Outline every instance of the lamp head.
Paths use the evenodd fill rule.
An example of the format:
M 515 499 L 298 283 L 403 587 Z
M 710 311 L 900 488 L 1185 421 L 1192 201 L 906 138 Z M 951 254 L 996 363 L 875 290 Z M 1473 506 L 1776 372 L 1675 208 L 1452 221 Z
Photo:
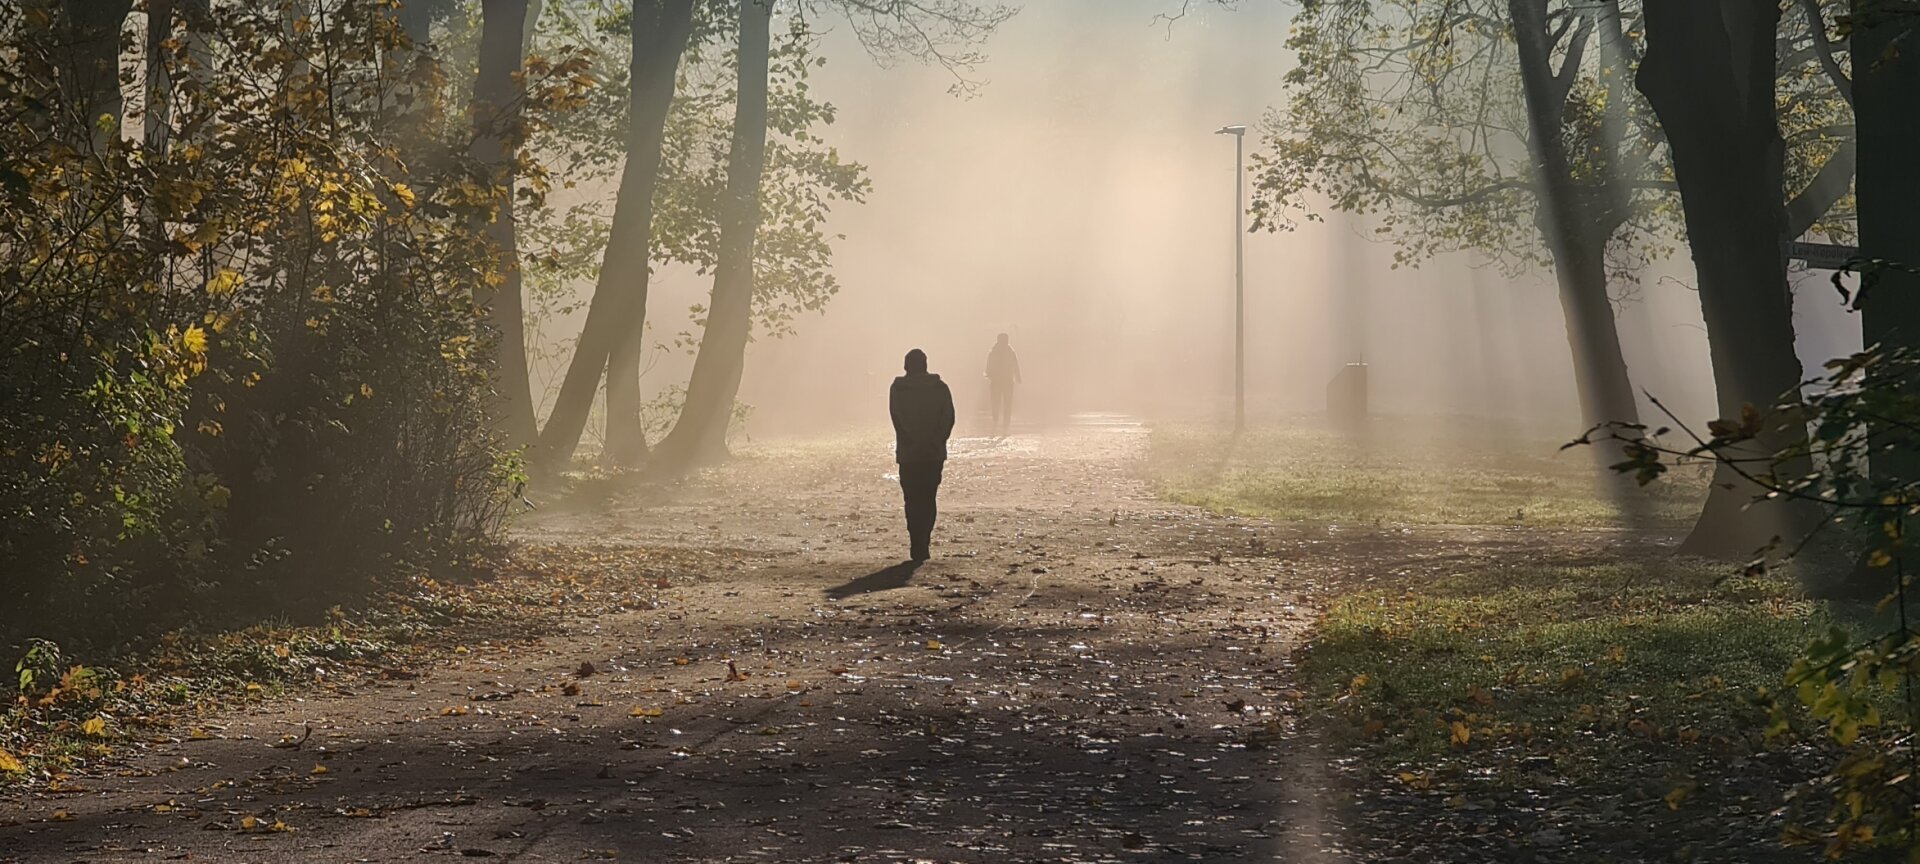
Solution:
M 1215 134 L 1231 134 L 1237 136 L 1243 136 L 1246 132 L 1248 127 L 1244 125 L 1229 125 L 1217 130 Z

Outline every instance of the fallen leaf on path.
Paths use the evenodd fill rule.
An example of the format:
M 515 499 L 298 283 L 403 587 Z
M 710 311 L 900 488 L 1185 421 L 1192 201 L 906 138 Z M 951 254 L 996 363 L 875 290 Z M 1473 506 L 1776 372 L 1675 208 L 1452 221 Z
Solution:
M 638 718 L 643 717 L 661 717 L 664 713 L 662 708 L 636 706 L 629 711 L 629 716 Z
M 310 772 L 310 775 L 324 775 L 330 773 L 330 770 L 325 765 L 316 763 Z
M 27 769 L 20 759 L 4 749 L 0 749 L 0 772 L 11 773 L 24 773 Z
M 731 660 L 726 661 L 728 670 L 726 681 L 731 682 L 745 681 L 749 678 L 749 674 L 740 672 L 737 668 L 735 661 Z
M 105 737 L 106 720 L 100 716 L 96 716 L 83 723 L 81 729 L 84 734 L 93 737 Z
M 311 736 L 312 732 L 311 725 L 304 727 L 302 735 L 297 736 L 290 734 L 285 735 L 277 742 L 269 746 L 278 749 L 300 749 Z

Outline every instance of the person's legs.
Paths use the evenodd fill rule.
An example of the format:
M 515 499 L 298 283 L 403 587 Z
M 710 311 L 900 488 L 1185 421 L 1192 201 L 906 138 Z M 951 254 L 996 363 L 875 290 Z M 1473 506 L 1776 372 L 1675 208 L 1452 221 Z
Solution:
M 900 475 L 913 560 L 926 560 L 929 556 L 930 537 L 937 517 L 936 495 L 942 476 L 942 463 L 900 464 Z
M 993 420 L 993 430 L 995 434 L 1003 434 L 1010 425 L 1010 385 L 1000 381 L 993 381 L 991 387 L 991 400 Z

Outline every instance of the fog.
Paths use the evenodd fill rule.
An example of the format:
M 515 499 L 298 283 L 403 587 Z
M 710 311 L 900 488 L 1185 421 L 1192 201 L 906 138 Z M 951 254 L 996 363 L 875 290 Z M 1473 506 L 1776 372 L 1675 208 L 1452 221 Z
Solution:
M 1034 0 L 993 39 L 971 98 L 950 95 L 955 78 L 943 68 L 873 62 L 844 27 L 826 21 L 814 89 L 840 110 L 824 137 L 848 158 L 867 164 L 874 187 L 867 204 L 842 206 L 827 228 L 841 235 L 833 268 L 843 288 L 824 313 L 799 320 L 797 334 L 752 345 L 740 399 L 753 407 L 748 433 L 759 437 L 863 429 L 885 423 L 885 388 L 908 348 L 921 347 L 954 388 L 963 433 L 986 424 L 985 356 L 998 332 L 1010 333 L 1027 378 L 1015 410 L 1023 422 L 1056 421 L 1076 411 L 1120 411 L 1151 418 L 1225 419 L 1232 412 L 1234 147 L 1221 125 L 1249 124 L 1248 156 L 1261 146 L 1257 121 L 1283 94 L 1289 6 L 1261 1 L 1227 10 L 1198 5 L 1176 22 L 1155 18 L 1179 6 L 1171 0 Z M 1463 253 L 1397 269 L 1367 220 L 1336 217 L 1246 239 L 1247 400 L 1251 416 L 1320 412 L 1328 381 L 1346 362 L 1368 362 L 1373 412 L 1402 415 L 1469 414 L 1516 420 L 1554 435 L 1579 431 L 1579 417 L 1562 315 L 1547 271 L 1511 278 Z M 1705 336 L 1682 244 L 1682 258 L 1656 263 L 1615 309 L 1634 384 L 1697 422 L 1715 414 Z M 1795 274 L 1801 354 L 1811 372 L 1830 356 L 1858 348 L 1858 322 L 1843 310 L 1824 272 Z M 711 280 L 671 268 L 656 277 L 648 319 L 656 344 L 694 327 L 686 309 L 703 300 Z M 692 358 L 663 351 L 643 381 L 650 395 L 683 382 Z M 549 339 L 577 331 L 577 319 L 551 326 Z

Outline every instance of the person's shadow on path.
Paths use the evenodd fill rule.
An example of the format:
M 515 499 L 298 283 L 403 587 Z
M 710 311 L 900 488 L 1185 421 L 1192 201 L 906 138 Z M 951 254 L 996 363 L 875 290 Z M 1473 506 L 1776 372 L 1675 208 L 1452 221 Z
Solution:
M 838 600 L 863 594 L 872 593 L 904 587 L 909 581 L 912 575 L 920 566 L 921 562 L 904 561 L 828 589 L 825 593 L 828 598 Z

